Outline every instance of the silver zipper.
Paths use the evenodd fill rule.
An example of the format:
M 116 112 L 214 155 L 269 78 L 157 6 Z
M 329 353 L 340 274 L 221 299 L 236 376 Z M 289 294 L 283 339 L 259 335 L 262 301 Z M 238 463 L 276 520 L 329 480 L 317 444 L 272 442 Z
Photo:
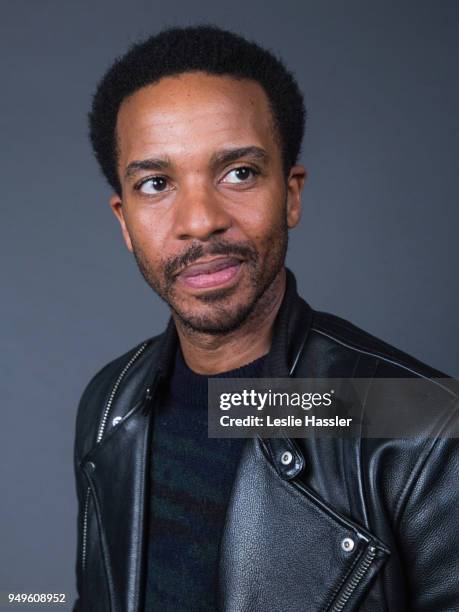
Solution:
M 148 341 L 145 341 L 127 363 L 119 375 L 112 389 L 103 414 L 99 427 L 96 443 L 100 442 L 103 436 L 110 411 L 115 397 L 123 378 L 134 363 L 143 352 L 149 343 Z M 87 537 L 88 519 L 88 513 L 90 489 L 88 485 L 86 492 L 83 523 L 82 546 L 82 569 L 85 570 L 86 560 Z
M 372 563 L 376 556 L 376 549 L 374 546 L 370 546 L 367 550 L 362 561 L 360 563 L 355 571 L 352 575 L 338 599 L 331 609 L 331 612 L 341 612 L 344 608 L 355 590 L 368 571 Z
M 82 567 L 84 571 L 86 559 L 87 532 L 88 524 L 88 511 L 89 499 L 90 489 L 88 485 L 86 492 L 85 498 L 84 515 L 83 523 L 82 546 Z
M 102 438 L 105 428 L 108 417 L 113 401 L 118 390 L 120 384 L 127 372 L 133 364 L 142 353 L 145 349 L 148 344 L 148 341 L 145 341 L 140 347 L 125 366 L 119 376 L 113 387 L 105 408 L 102 419 L 100 425 L 96 442 L 99 443 Z

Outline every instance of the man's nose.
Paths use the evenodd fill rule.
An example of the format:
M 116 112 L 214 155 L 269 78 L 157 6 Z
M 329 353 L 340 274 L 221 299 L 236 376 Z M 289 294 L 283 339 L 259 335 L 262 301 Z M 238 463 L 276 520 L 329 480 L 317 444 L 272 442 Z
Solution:
M 176 201 L 177 210 L 175 220 L 175 236 L 182 240 L 191 239 L 206 240 L 215 233 L 222 233 L 231 227 L 232 223 L 232 218 L 228 212 L 224 207 L 220 197 L 210 185 L 202 185 L 197 188 L 195 184 L 194 188 L 183 190 L 178 201 Z

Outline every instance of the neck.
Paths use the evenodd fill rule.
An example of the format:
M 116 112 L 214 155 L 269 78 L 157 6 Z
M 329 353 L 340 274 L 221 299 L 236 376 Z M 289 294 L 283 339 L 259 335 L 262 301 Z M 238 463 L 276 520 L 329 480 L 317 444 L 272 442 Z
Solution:
M 240 367 L 266 354 L 270 349 L 274 322 L 285 292 L 286 278 L 285 267 L 283 267 L 272 283 L 258 301 L 252 313 L 240 327 L 233 331 L 226 334 L 217 335 L 191 331 L 183 325 L 177 317 L 173 315 L 184 359 L 190 369 L 197 373 L 210 375 L 235 369 Z

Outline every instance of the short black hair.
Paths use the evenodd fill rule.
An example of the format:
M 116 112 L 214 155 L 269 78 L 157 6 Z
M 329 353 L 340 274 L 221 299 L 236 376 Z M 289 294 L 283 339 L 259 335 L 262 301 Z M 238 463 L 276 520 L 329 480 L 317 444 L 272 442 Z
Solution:
M 116 59 L 98 84 L 89 114 L 89 134 L 94 153 L 104 175 L 115 192 L 121 195 L 121 187 L 117 170 L 118 154 L 116 134 L 116 125 L 118 110 L 124 99 L 143 87 L 158 81 L 163 77 L 194 71 L 201 71 L 214 75 L 223 75 L 250 79 L 259 83 L 267 94 L 281 146 L 283 169 L 286 176 L 300 154 L 306 119 L 306 113 L 303 96 L 293 76 L 278 57 L 269 51 L 235 33 L 210 24 L 167 28 L 141 42 L 133 44 L 126 53 Z

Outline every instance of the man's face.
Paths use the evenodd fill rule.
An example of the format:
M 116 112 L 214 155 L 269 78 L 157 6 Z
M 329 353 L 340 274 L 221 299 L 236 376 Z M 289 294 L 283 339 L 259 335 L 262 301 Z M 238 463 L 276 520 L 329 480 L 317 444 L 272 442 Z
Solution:
M 293 167 L 287 180 L 283 174 L 281 151 L 266 94 L 257 82 L 195 72 L 167 78 L 139 90 L 123 101 L 117 117 L 118 169 L 123 196 L 113 195 L 110 204 L 120 222 L 128 249 L 133 252 L 140 270 L 146 281 L 168 304 L 184 325 L 195 330 L 211 334 L 231 332 L 242 324 L 284 268 L 289 228 L 296 226 L 300 217 L 300 194 L 305 175 L 302 166 Z

